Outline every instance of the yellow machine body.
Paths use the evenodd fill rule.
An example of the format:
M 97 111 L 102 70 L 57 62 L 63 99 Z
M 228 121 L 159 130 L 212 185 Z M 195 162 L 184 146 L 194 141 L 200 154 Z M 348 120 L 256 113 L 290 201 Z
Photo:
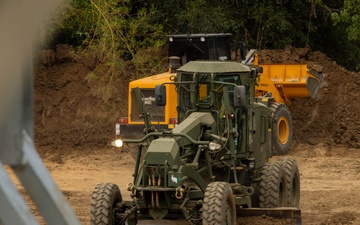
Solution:
M 150 108 L 157 108 L 156 110 L 158 114 L 163 114 L 162 119 L 152 121 L 153 125 L 154 124 L 168 125 L 168 128 L 173 128 L 175 123 L 171 123 L 170 119 L 177 119 L 176 105 L 177 99 L 176 95 L 175 85 L 169 84 L 165 84 L 166 88 L 166 94 L 168 97 L 166 100 L 166 106 L 159 108 L 159 106 L 153 107 L 155 104 L 155 99 L 154 92 L 155 86 L 164 83 L 171 82 L 170 78 L 175 76 L 175 73 L 171 73 L 169 71 L 164 73 L 150 76 L 133 81 L 129 83 L 128 102 L 128 124 L 142 124 L 144 123 L 142 118 L 139 118 L 138 106 L 134 96 L 133 89 L 138 87 L 144 92 L 148 91 L 150 95 L 144 96 L 144 101 L 146 106 Z M 155 113 L 151 109 L 150 109 L 150 113 Z M 132 110 L 135 109 L 135 111 Z
M 260 77 L 255 93 L 256 96 L 261 96 L 267 93 L 271 92 L 274 99 L 275 97 L 275 101 L 279 103 L 283 103 L 289 105 L 293 99 L 300 98 L 316 97 L 320 84 L 322 77 L 314 71 L 309 70 L 306 64 L 261 64 L 263 71 Z

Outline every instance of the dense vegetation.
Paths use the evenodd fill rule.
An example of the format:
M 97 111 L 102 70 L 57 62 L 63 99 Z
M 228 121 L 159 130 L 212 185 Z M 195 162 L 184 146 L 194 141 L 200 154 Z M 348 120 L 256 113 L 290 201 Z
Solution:
M 69 0 L 61 5 L 66 9 L 54 17 L 50 24 L 53 36 L 52 43 L 68 43 L 78 47 L 78 49 L 94 49 L 99 55 L 99 61 L 106 64 L 107 79 L 112 79 L 113 71 L 133 71 L 133 76 L 138 77 L 158 70 L 167 57 L 163 50 L 167 34 L 186 33 L 232 33 L 236 41 L 244 41 L 249 48 L 264 49 L 280 49 L 288 45 L 296 47 L 308 47 L 314 50 L 320 50 L 349 70 L 360 70 L 360 0 L 276 0 L 265 1 L 253 0 L 146 0 Z M 103 70 L 95 70 L 92 76 L 96 78 L 100 74 L 105 74 Z

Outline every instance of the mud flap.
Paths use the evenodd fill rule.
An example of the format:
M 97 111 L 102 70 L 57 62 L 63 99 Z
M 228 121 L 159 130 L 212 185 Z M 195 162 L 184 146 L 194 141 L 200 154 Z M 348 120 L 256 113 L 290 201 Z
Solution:
M 301 225 L 301 210 L 297 208 L 287 207 L 283 207 L 279 208 L 238 208 L 237 211 L 237 216 L 241 217 L 260 216 L 267 216 L 282 219 L 288 219 L 292 221 L 292 224 L 297 225 Z

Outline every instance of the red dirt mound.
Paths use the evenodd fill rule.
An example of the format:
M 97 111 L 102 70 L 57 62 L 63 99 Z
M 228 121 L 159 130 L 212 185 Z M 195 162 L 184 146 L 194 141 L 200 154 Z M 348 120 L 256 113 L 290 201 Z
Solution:
M 56 51 L 43 51 L 39 58 L 39 61 L 35 71 L 35 141 L 37 146 L 61 149 L 68 147 L 80 149 L 87 147 L 103 147 L 109 144 L 114 128 L 114 120 L 119 117 L 119 113 L 120 109 L 104 103 L 99 95 L 91 89 L 91 84 L 87 79 L 88 73 L 92 71 L 96 65 L 95 55 L 91 54 L 72 56 L 72 48 L 67 45 L 59 45 Z M 126 86 L 120 86 L 114 88 L 114 96 L 119 96 L 112 99 L 113 103 L 118 104 L 121 99 L 127 99 L 123 95 Z

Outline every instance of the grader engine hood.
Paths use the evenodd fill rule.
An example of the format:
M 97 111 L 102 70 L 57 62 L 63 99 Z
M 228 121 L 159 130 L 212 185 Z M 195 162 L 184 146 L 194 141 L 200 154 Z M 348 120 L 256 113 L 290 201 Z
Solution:
M 145 160 L 148 165 L 163 165 L 167 160 L 167 163 L 171 166 L 175 164 L 178 161 L 179 157 L 179 147 L 174 138 L 158 138 L 160 139 L 153 140 L 150 145 L 145 155 Z
M 146 164 L 151 165 L 161 165 L 165 163 L 165 160 L 171 166 L 178 162 L 179 156 L 179 148 L 191 143 L 191 141 L 186 138 L 182 136 L 178 136 L 175 134 L 183 134 L 196 141 L 201 134 L 200 126 L 205 126 L 209 128 L 214 132 L 215 130 L 215 121 L 211 114 L 207 113 L 202 113 L 197 112 L 193 113 L 181 123 L 170 132 L 176 136 L 172 137 L 163 137 L 153 140 L 147 150 L 145 157 Z
M 215 125 L 216 127 L 215 121 L 212 115 L 208 113 L 194 112 L 182 122 L 177 126 L 173 129 L 173 133 L 183 133 L 188 135 L 194 139 L 195 141 L 199 136 L 201 131 L 200 126 L 206 126 L 210 128 L 213 134 L 214 132 L 215 134 Z M 189 140 L 182 138 L 176 138 L 177 141 L 180 147 L 188 144 L 190 144 Z

